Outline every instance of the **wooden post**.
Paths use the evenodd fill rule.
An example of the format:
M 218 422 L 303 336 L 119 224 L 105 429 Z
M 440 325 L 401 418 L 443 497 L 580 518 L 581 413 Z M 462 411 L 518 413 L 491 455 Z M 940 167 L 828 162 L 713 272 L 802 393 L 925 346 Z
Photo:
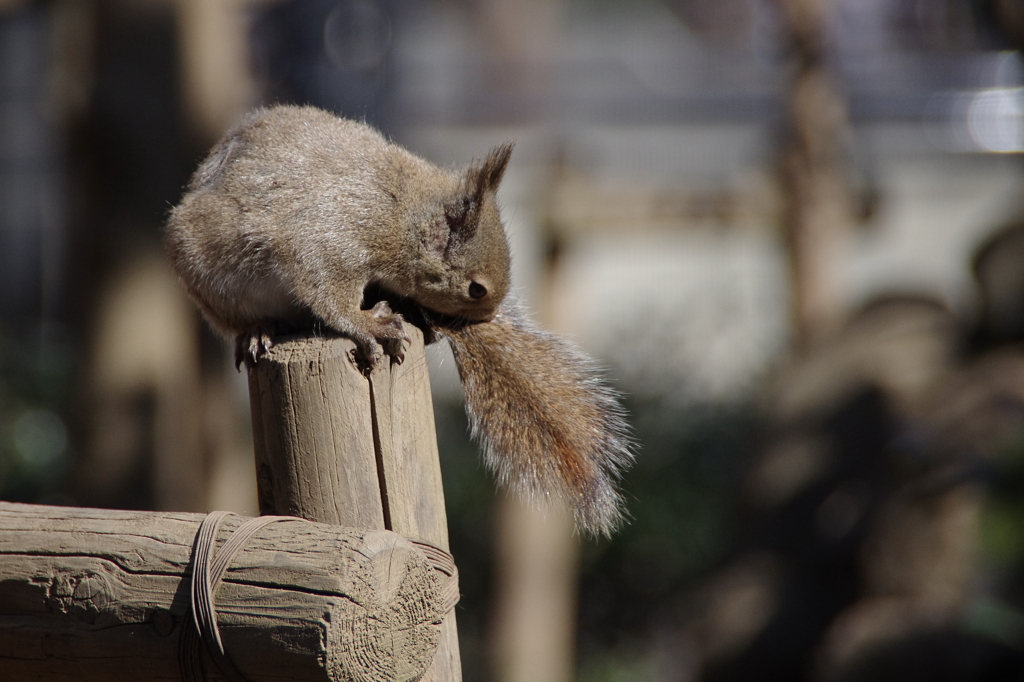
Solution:
M 853 223 L 853 200 L 848 179 L 843 141 L 850 131 L 846 104 L 836 83 L 830 74 L 824 50 L 826 11 L 829 3 L 822 0 L 784 0 L 780 5 L 794 65 L 793 75 L 786 92 L 789 138 L 784 150 L 781 172 L 784 205 L 783 224 L 790 259 L 792 290 L 792 311 L 798 347 L 805 351 L 837 329 L 842 318 L 845 296 L 842 279 L 843 264 L 849 230 Z
M 51 682 L 180 682 L 179 649 L 189 601 L 188 575 L 194 537 L 205 515 L 65 508 L 0 502 L 0 682 L 47 680 Z M 414 545 L 395 533 L 286 520 L 265 525 L 234 555 L 216 595 L 216 613 L 224 646 L 238 670 L 251 682 L 322 682 L 419 680 L 436 655 L 443 605 L 440 575 Z M 218 536 L 223 538 L 247 519 L 229 516 Z M 210 680 L 222 679 L 208 657 L 203 664 Z
M 429 543 L 447 551 L 449 547 L 437 445 L 422 332 L 406 324 L 406 332 L 411 341 L 402 364 L 383 362 L 366 378 L 353 363 L 354 342 L 342 337 L 307 336 L 279 341 L 249 372 L 249 383 L 261 513 L 291 515 L 337 525 L 391 530 L 413 540 Z M 433 665 L 423 679 L 441 682 L 460 682 L 461 674 L 455 616 L 452 612 L 444 619 L 440 644 Z

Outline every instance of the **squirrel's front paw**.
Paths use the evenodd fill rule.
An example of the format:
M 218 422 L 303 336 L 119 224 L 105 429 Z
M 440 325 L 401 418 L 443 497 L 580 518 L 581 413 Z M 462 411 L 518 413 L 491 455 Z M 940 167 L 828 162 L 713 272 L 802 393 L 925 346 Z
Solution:
M 258 360 L 272 348 L 274 343 L 269 331 L 262 328 L 236 335 L 234 359 L 236 370 L 240 370 L 242 363 L 248 368 L 254 367 Z
M 411 343 L 411 339 L 405 334 L 402 316 L 392 311 L 387 301 L 379 301 L 370 312 L 370 318 L 373 322 L 372 334 L 382 347 L 383 352 L 400 364 L 405 360 L 405 343 Z
M 405 334 L 402 315 L 393 312 L 386 301 L 380 301 L 371 310 L 362 310 L 355 316 L 347 321 L 347 328 L 340 327 L 355 342 L 357 347 L 350 357 L 363 373 L 369 373 L 387 356 L 400 364 L 404 359 L 405 342 L 412 342 Z

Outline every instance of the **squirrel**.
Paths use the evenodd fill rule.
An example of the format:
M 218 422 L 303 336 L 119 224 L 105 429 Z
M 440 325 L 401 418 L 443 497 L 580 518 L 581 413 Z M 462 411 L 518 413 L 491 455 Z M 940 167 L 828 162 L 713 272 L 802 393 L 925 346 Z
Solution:
M 353 339 L 364 367 L 371 367 L 386 357 L 403 361 L 403 315 L 425 327 L 429 341 L 440 335 L 449 340 L 464 389 L 471 429 L 499 481 L 528 496 L 558 495 L 571 504 L 578 528 L 608 536 L 623 518 L 623 503 L 616 483 L 635 455 L 618 395 L 608 387 L 594 363 L 564 339 L 537 329 L 510 291 L 510 253 L 495 194 L 508 164 L 513 144 L 501 144 L 460 173 L 442 169 L 387 140 L 370 126 L 314 108 L 284 105 L 252 111 L 216 145 L 195 172 L 180 203 L 171 212 L 164 235 L 165 248 L 187 292 L 214 329 L 235 343 L 235 366 L 256 364 L 277 335 L 324 325 Z M 367 310 L 362 307 L 370 290 L 381 290 L 403 302 L 395 313 L 386 297 Z

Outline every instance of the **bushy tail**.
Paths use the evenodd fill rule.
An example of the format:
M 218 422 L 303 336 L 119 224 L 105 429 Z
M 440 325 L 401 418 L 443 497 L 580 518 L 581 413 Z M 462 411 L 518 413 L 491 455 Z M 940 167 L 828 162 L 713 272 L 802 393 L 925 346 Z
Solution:
M 595 534 L 610 534 L 623 517 L 623 502 L 615 484 L 634 458 L 634 448 L 617 394 L 607 386 L 593 361 L 562 338 L 537 329 L 519 304 L 507 299 L 491 322 L 470 325 L 458 330 L 446 330 L 465 391 L 472 435 L 482 444 L 486 463 L 495 473 L 499 483 L 529 497 L 559 495 L 572 506 L 577 526 Z

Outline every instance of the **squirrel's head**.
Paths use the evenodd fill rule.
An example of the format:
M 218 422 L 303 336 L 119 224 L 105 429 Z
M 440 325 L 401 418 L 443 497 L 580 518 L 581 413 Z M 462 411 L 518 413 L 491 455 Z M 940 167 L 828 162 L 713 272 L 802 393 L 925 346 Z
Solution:
M 475 163 L 465 172 L 455 197 L 443 203 L 440 216 L 435 217 L 436 231 L 430 247 L 444 267 L 426 277 L 417 287 L 417 294 L 421 304 L 443 313 L 477 321 L 487 321 L 493 317 L 510 288 L 510 252 L 496 200 L 496 190 L 508 164 L 513 145 L 508 143 L 494 148 L 483 161 Z

